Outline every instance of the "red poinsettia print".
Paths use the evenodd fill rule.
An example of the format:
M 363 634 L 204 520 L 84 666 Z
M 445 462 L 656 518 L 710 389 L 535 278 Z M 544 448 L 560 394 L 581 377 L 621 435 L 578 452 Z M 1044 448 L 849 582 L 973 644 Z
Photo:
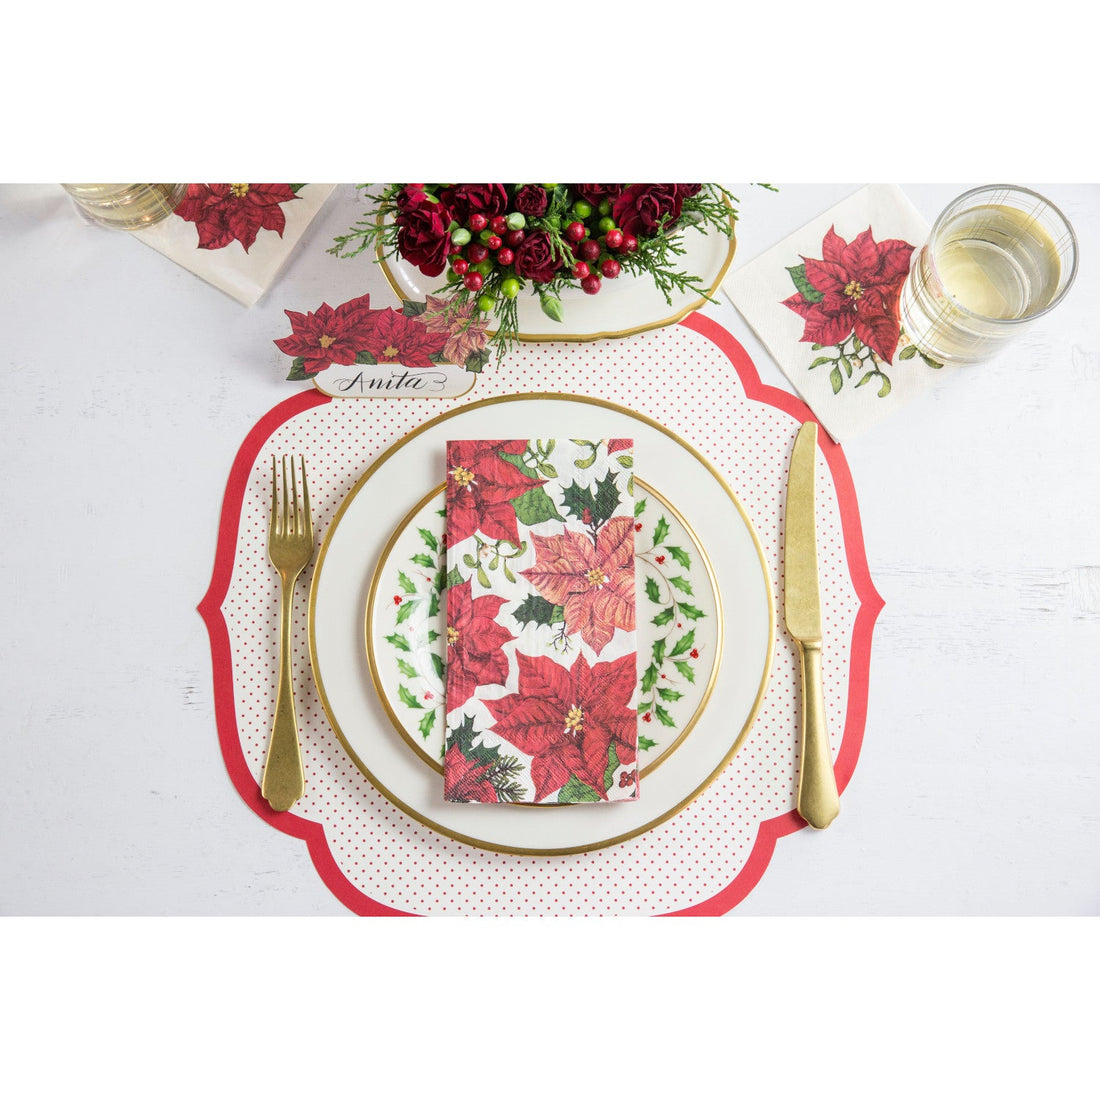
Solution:
M 545 599 L 563 608 L 567 633 L 577 633 L 598 655 L 612 639 L 617 628 L 626 631 L 635 630 L 635 586 L 634 523 L 630 517 L 616 517 L 609 520 L 598 532 L 594 541 L 581 531 L 572 528 L 548 537 L 533 533 L 531 537 L 536 550 L 536 564 L 522 573 Z
M 827 346 L 839 344 L 853 333 L 886 362 L 891 362 L 900 337 L 898 299 L 908 271 L 913 246 L 901 240 L 875 241 L 869 227 L 848 244 L 831 227 L 823 240 L 821 260 L 803 257 L 805 274 L 810 290 L 798 293 L 785 300 L 784 304 L 804 319 L 805 327 L 801 341 Z
M 518 546 L 520 540 L 515 512 L 511 502 L 533 488 L 545 484 L 544 480 L 529 476 L 512 463 L 500 457 L 501 453 L 522 456 L 527 448 L 527 441 L 488 440 L 484 441 L 452 441 L 447 444 L 447 470 L 446 497 L 448 542 L 452 546 L 479 531 L 489 539 L 504 539 Z
M 490 762 L 467 757 L 456 743 L 447 748 L 444 760 L 445 790 L 444 794 L 447 801 L 464 802 L 494 803 L 500 801 L 497 791 L 490 778 L 493 766 Z
M 467 582 L 449 587 L 447 591 L 447 709 L 453 710 L 467 702 L 482 684 L 505 684 L 508 674 L 508 661 L 502 647 L 516 638 L 495 620 L 505 601 L 503 597 L 488 595 L 472 598 L 471 581 Z
M 363 347 L 379 364 L 397 364 L 414 368 L 428 368 L 434 366 L 431 356 L 442 352 L 446 339 L 438 333 L 433 333 L 419 320 L 392 309 L 377 311 Z
M 334 309 L 324 302 L 317 311 L 304 314 L 288 310 L 284 311 L 291 323 L 292 335 L 273 341 L 285 354 L 304 360 L 303 369 L 306 374 L 315 374 L 333 364 L 348 365 L 355 363 L 359 351 L 367 346 L 368 337 L 374 326 L 375 318 L 381 311 L 370 311 L 368 294 L 342 304 Z
M 255 242 L 260 230 L 275 231 L 281 237 L 286 223 L 285 214 L 280 204 L 298 199 L 290 184 L 188 184 L 186 195 L 175 211 L 176 215 L 197 225 L 199 249 L 221 249 L 237 239 L 247 252 Z
M 580 653 L 570 669 L 548 657 L 531 657 L 518 653 L 518 692 L 485 703 L 494 717 L 494 733 L 532 758 L 530 773 L 536 803 L 543 800 L 566 785 L 574 777 L 594 790 L 606 801 L 609 784 L 605 784 L 612 746 L 619 764 L 626 765 L 636 762 L 636 711 L 629 705 L 635 687 L 636 659 L 632 653 L 617 660 L 590 665 Z

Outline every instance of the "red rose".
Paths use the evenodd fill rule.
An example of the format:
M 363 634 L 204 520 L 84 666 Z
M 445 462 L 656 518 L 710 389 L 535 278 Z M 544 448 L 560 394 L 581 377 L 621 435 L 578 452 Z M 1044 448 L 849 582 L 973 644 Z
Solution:
M 409 206 L 397 216 L 399 252 L 406 260 L 419 268 L 424 275 L 433 276 L 441 274 L 445 268 L 449 247 L 448 225 L 449 217 L 445 208 L 439 203 L 421 202 Z
M 632 184 L 613 203 L 612 214 L 617 226 L 624 232 L 640 238 L 653 236 L 657 231 L 662 219 L 667 217 L 665 228 L 671 228 L 680 216 L 684 195 L 677 184 Z
M 450 206 L 456 220 L 464 226 L 469 220 L 471 214 L 482 213 L 488 218 L 504 213 L 508 204 L 508 196 L 503 184 L 461 184 L 456 186 L 449 195 Z
M 514 198 L 513 203 L 516 210 L 528 217 L 540 217 L 545 214 L 549 203 L 549 197 L 544 187 L 536 184 L 527 184 L 520 188 Z
M 574 184 L 573 189 L 591 204 L 598 207 L 599 203 L 605 198 L 612 202 L 620 196 L 624 188 L 623 184 Z
M 405 211 L 422 203 L 429 203 L 433 201 L 425 190 L 423 184 L 406 184 L 396 196 L 395 203 L 400 211 Z
M 514 265 L 516 272 L 521 278 L 528 279 L 538 283 L 548 283 L 562 266 L 561 259 L 554 253 L 549 236 L 544 231 L 537 231 L 528 235 L 515 251 Z

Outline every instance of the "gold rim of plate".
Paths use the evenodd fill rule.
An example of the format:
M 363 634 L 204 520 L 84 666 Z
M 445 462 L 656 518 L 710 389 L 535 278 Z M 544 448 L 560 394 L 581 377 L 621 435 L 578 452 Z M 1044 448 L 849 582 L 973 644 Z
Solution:
M 369 588 L 364 623 L 364 641 L 373 688 L 395 730 L 420 759 L 439 775 L 445 774 L 442 764 L 433 758 L 415 741 L 396 712 L 382 683 L 377 663 L 373 624 L 377 593 L 394 547 L 419 512 L 447 487 L 441 483 L 419 500 L 397 525 L 380 554 L 373 571 Z M 643 479 L 635 477 L 635 484 L 655 499 L 674 516 L 688 534 L 703 563 L 715 602 L 716 630 L 715 656 L 704 692 L 684 727 L 659 757 L 639 770 L 639 777 L 644 778 L 655 770 L 677 750 L 700 719 L 710 699 L 722 660 L 724 633 L 721 595 L 709 555 L 693 529 L 675 506 Z M 505 803 L 506 806 L 522 809 L 559 807 L 567 804 Z
M 602 331 L 590 333 L 549 333 L 543 334 L 517 333 L 516 339 L 520 342 L 588 342 L 605 339 L 619 339 L 662 328 L 676 323 L 702 307 L 718 290 L 732 262 L 737 247 L 736 232 L 736 217 L 729 199 L 725 198 L 725 202 L 730 210 L 730 232 L 726 256 L 712 282 L 697 299 L 688 303 L 668 316 L 624 329 Z M 399 300 L 404 302 L 407 291 L 400 286 L 380 243 L 376 250 L 377 260 L 389 286 Z M 378 219 L 379 225 L 385 216 L 379 215 Z M 491 336 L 495 334 L 495 330 L 488 330 Z
M 503 854 L 550 857 L 586 853 L 611 847 L 648 832 L 677 815 L 706 789 L 728 765 L 742 745 L 759 712 L 770 677 L 773 660 L 776 629 L 775 603 L 765 556 L 758 535 L 741 502 L 716 467 L 706 457 L 672 431 L 649 416 L 603 399 L 560 393 L 531 393 L 496 397 L 470 403 L 429 419 L 385 449 L 356 481 L 333 516 L 320 547 L 310 589 L 308 611 L 308 639 L 311 667 L 319 698 L 329 724 L 347 755 L 375 789 L 404 813 L 436 833 L 477 848 Z M 761 571 L 768 611 L 769 629 L 768 649 L 756 695 L 744 724 L 717 766 L 686 797 L 650 821 L 618 835 L 587 844 L 558 848 L 536 849 L 502 845 L 463 834 L 437 822 L 400 799 L 379 782 L 353 748 L 338 723 L 325 689 L 317 655 L 316 628 L 316 600 L 328 548 L 343 516 L 359 492 L 390 459 L 415 438 L 443 422 L 479 408 L 508 403 L 536 400 L 578 402 L 606 408 L 644 424 L 676 442 L 707 470 L 730 499 L 750 535 Z

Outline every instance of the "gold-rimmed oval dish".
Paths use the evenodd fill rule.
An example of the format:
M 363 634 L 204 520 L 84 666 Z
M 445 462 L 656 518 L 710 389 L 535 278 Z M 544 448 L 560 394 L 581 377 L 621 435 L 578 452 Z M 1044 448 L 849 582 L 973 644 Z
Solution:
M 713 228 L 684 227 L 678 237 L 684 253 L 674 258 L 678 270 L 699 277 L 698 288 L 687 292 L 672 290 L 669 301 L 648 275 L 622 276 L 614 280 L 604 280 L 599 294 L 588 295 L 578 288 L 567 289 L 561 296 L 564 313 L 563 322 L 555 322 L 542 311 L 537 295 L 526 293 L 516 298 L 519 324 L 518 339 L 524 342 L 581 342 L 625 337 L 674 324 L 704 305 L 718 290 L 736 252 L 735 219 L 731 210 L 729 238 Z M 390 287 L 401 300 L 423 301 L 447 287 L 446 276 L 430 277 L 397 255 L 384 256 L 379 248 L 377 260 Z

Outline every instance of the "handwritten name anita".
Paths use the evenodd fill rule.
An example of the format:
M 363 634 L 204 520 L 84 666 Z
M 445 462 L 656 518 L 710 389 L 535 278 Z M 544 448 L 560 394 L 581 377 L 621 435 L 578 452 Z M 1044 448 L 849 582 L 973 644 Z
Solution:
M 388 376 L 364 374 L 361 370 L 355 377 L 335 379 L 332 384 L 339 391 L 343 393 L 354 391 L 361 393 L 373 391 L 410 391 L 422 393 L 438 392 L 444 389 L 447 383 L 447 373 L 422 370 L 410 371 L 406 369 L 400 372 L 392 370 Z

